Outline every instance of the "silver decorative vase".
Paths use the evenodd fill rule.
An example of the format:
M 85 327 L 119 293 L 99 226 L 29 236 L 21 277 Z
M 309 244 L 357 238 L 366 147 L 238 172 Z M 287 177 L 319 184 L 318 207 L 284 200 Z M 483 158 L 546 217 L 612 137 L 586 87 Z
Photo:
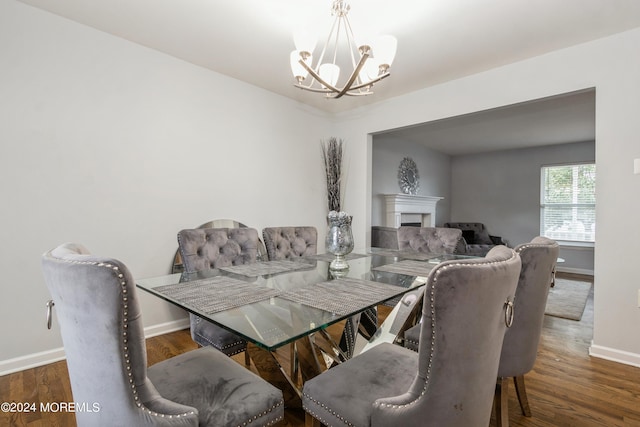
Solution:
M 344 257 L 353 251 L 354 245 L 351 223 L 353 218 L 345 212 L 340 212 L 332 211 L 327 215 L 328 227 L 325 245 L 327 251 L 335 256 L 330 265 L 330 269 L 335 271 L 346 270 L 350 267 Z

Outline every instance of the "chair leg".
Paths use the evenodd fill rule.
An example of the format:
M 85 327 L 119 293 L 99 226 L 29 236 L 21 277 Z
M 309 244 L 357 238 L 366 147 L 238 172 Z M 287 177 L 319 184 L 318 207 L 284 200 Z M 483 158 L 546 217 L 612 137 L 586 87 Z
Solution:
M 508 378 L 502 377 L 497 379 L 497 380 L 494 398 L 494 405 L 496 421 L 496 427 L 509 427 L 508 395 Z
M 293 382 L 297 384 L 298 382 L 299 363 L 297 350 L 295 341 L 290 344 L 290 375 Z
M 321 427 L 322 425 L 319 420 L 318 420 L 307 412 L 305 412 L 305 427 Z
M 527 397 L 524 379 L 523 375 L 514 377 L 514 383 L 518 399 L 521 409 L 523 415 L 527 417 L 531 417 L 532 416 Z

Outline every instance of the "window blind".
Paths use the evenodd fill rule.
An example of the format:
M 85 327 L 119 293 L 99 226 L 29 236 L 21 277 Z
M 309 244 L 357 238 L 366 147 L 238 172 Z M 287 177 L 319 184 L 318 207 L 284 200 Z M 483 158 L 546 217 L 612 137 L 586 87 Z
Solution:
M 582 242 L 595 242 L 595 208 L 596 204 L 595 185 L 596 175 L 595 164 L 572 164 L 541 167 L 541 235 L 548 237 L 555 240 Z

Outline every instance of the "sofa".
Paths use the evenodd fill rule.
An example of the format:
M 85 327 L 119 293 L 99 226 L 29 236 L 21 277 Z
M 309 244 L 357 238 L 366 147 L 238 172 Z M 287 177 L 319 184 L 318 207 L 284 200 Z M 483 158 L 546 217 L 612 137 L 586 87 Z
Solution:
M 508 246 L 506 242 L 499 236 L 490 235 L 484 224 L 477 222 L 446 222 L 443 227 L 462 229 L 462 238 L 455 253 L 477 256 L 484 256 L 488 253 L 490 249 L 497 245 L 503 245 Z

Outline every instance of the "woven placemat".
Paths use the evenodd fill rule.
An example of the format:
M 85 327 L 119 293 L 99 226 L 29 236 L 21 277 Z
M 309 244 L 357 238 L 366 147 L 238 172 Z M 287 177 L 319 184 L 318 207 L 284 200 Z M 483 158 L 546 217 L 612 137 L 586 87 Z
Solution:
M 376 270 L 388 272 L 413 276 L 428 276 L 431 271 L 441 261 L 437 258 L 433 258 L 435 262 L 427 261 L 422 261 L 409 259 L 397 262 L 398 263 L 388 264 L 373 268 Z
M 275 261 L 265 261 L 247 264 L 224 267 L 219 267 L 220 270 L 240 275 L 251 277 L 255 277 L 292 271 L 314 267 L 313 265 L 303 262 L 284 260 L 279 261 L 273 260 Z
M 206 314 L 210 314 L 254 303 L 274 297 L 281 293 L 279 290 L 268 288 L 225 276 L 216 277 L 157 287 L 154 290 L 189 307 Z
M 341 278 L 335 280 L 318 283 L 282 293 L 279 297 L 292 301 L 340 315 L 346 315 L 360 311 L 367 307 L 395 296 L 402 292 L 405 288 L 397 286 L 360 279 Z

